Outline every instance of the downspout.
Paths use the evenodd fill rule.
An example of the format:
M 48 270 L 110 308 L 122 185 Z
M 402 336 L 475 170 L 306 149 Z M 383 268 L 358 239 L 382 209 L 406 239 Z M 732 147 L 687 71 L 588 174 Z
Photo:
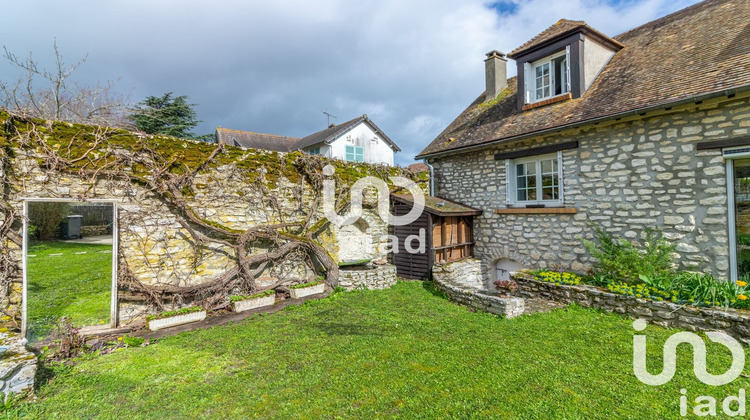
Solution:
M 429 162 L 427 158 L 423 159 L 423 161 L 429 169 L 429 178 L 430 176 L 429 185 L 429 193 L 430 197 L 435 195 L 434 174 L 434 168 Z

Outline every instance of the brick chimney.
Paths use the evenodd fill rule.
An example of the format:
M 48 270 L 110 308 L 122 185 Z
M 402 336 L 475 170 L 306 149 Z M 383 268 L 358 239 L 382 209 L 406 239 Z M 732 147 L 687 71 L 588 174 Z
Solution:
M 486 81 L 485 102 L 493 99 L 497 97 L 503 89 L 507 88 L 507 71 L 506 67 L 507 61 L 504 54 L 494 49 L 486 54 L 487 58 L 485 60 L 485 71 Z

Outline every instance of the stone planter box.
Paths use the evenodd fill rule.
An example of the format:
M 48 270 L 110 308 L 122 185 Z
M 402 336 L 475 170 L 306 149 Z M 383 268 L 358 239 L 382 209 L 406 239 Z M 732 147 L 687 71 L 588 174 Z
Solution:
M 321 283 L 316 285 L 308 287 L 300 288 L 294 288 L 290 289 L 291 297 L 294 299 L 296 299 L 312 295 L 323 293 L 325 289 L 325 283 Z
M 254 309 L 273 305 L 275 302 L 275 298 L 276 296 L 275 293 L 267 296 L 253 298 L 232 302 L 232 308 L 234 312 L 241 312 Z
M 156 331 L 161 329 L 175 326 L 190 323 L 204 320 L 207 314 L 205 310 L 197 312 L 194 312 L 186 314 L 182 314 L 164 318 L 154 319 L 147 322 L 148 329 L 152 331 Z

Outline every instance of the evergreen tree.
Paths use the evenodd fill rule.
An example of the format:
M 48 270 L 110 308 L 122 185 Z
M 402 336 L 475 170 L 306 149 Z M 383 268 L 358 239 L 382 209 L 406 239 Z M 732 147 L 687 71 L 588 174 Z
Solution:
M 138 103 L 130 117 L 138 130 L 150 134 L 162 134 L 182 138 L 195 139 L 203 136 L 196 136 L 190 131 L 202 121 L 197 120 L 197 114 L 193 107 L 196 105 L 187 102 L 187 96 L 172 97 L 173 93 L 169 92 L 160 97 L 150 96 L 143 101 Z

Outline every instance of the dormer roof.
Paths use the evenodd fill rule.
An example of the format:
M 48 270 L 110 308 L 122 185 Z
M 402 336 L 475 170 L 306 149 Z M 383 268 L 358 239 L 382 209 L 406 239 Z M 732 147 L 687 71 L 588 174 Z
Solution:
M 591 27 L 583 21 L 562 19 L 511 52 L 508 57 L 514 60 L 524 55 L 542 48 L 556 41 L 577 33 L 581 32 L 595 39 L 604 45 L 615 51 L 623 48 L 623 44 L 607 36 Z
M 582 97 L 526 111 L 517 108 L 518 97 L 516 77 L 508 78 L 508 88 L 492 103 L 484 104 L 484 92 L 416 157 L 423 158 L 445 153 L 452 153 L 537 135 L 653 109 L 661 109 L 690 101 L 699 100 L 750 90 L 750 38 L 747 33 L 750 20 L 750 2 L 746 0 L 708 0 L 689 7 L 626 32 L 614 38 L 624 46 L 603 69 Z

